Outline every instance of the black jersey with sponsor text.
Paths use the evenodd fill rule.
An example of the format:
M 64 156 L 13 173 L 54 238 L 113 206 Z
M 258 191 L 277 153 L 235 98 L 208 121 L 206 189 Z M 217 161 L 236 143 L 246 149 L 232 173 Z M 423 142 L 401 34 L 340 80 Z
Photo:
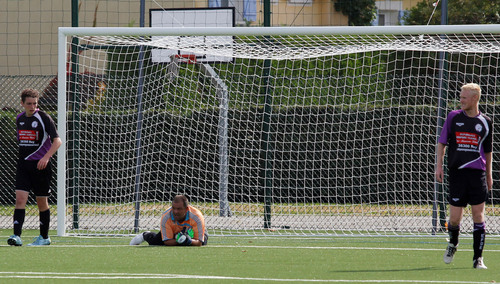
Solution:
M 31 116 L 26 116 L 26 112 L 23 112 L 18 115 L 16 119 L 17 137 L 19 145 L 19 159 L 24 160 L 40 160 L 45 155 L 52 145 L 52 139 L 59 137 L 55 124 L 51 117 L 43 111 L 38 110 Z
M 492 122 L 490 118 L 481 113 L 474 117 L 468 117 L 463 110 L 454 110 L 449 113 L 444 125 L 438 142 L 448 146 L 448 167 L 454 169 L 465 169 L 463 168 L 473 169 L 486 170 L 486 164 L 485 153 L 492 152 Z

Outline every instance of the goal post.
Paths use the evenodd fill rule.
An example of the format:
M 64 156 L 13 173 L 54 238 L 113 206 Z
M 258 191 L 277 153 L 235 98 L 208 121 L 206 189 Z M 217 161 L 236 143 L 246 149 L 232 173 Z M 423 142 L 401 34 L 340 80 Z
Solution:
M 66 140 L 66 94 L 67 93 L 66 86 L 66 80 L 58 80 L 58 102 L 57 107 L 58 115 L 57 113 L 58 126 L 57 126 L 62 143 L 61 147 L 57 150 L 57 176 L 56 180 L 57 188 L 57 235 L 62 236 L 66 235 L 66 214 L 67 212 L 66 207 L 67 203 L 66 198 Z M 66 56 L 68 46 L 66 41 L 68 37 L 63 33 L 58 31 L 58 78 L 66 78 L 67 63 L 66 59 L 62 59 L 60 55 L 62 54 Z
M 204 63 L 199 66 L 201 73 L 205 75 L 210 81 L 211 86 L 215 87 L 216 96 L 219 101 L 219 114 L 218 133 L 219 155 L 219 209 L 220 211 L 219 215 L 223 217 L 227 217 L 231 214 L 229 206 L 228 195 L 229 164 L 228 157 L 228 117 L 229 103 L 228 88 L 215 71 L 209 64 Z
M 187 194 L 192 204 L 204 213 L 209 233 L 215 235 L 331 236 L 336 235 L 432 235 L 445 231 L 447 186 L 434 181 L 435 149 L 441 125 L 447 113 L 456 108 L 460 86 L 468 81 L 482 85 L 481 111 L 495 120 L 499 104 L 496 98 L 500 80 L 500 25 L 342 27 L 92 28 L 59 28 L 58 71 L 58 127 L 65 146 L 59 149 L 57 157 L 57 234 L 131 234 L 138 231 L 159 229 L 159 219 L 175 194 Z M 494 188 L 486 207 L 486 218 L 490 234 L 500 234 L 500 192 Z M 167 59 L 152 58 L 152 50 L 169 50 Z M 472 231 L 472 222 L 464 222 L 464 233 Z M 212 62 L 206 58 L 224 58 Z M 494 169 L 500 166 L 494 157 Z

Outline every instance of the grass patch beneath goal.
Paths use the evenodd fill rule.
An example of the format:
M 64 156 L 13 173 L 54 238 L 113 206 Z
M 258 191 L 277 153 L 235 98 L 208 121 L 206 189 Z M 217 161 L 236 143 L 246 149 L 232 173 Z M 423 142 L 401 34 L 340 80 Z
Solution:
M 498 271 L 500 267 L 500 238 L 487 237 L 484 255 L 488 270 L 477 271 L 472 269 L 472 247 L 470 238 L 462 238 L 460 248 L 452 264 L 444 264 L 442 258 L 446 244 L 445 237 L 408 237 L 404 238 L 392 237 L 279 238 L 271 237 L 210 237 L 208 247 L 173 247 L 127 246 L 131 237 L 107 238 L 75 237 L 53 237 L 51 247 L 8 247 L 5 242 L 0 247 L 2 255 L 0 267 L 0 282 L 5 283 L 33 282 L 40 283 L 78 283 L 85 281 L 104 283 L 135 283 L 139 282 L 154 283 L 169 281 L 177 283 L 288 283 L 317 282 L 354 283 L 366 282 L 421 283 L 443 282 L 458 283 L 489 283 L 500 282 Z M 26 244 L 38 231 L 24 231 L 23 239 Z M 0 236 L 6 241 L 11 230 L 0 230 Z

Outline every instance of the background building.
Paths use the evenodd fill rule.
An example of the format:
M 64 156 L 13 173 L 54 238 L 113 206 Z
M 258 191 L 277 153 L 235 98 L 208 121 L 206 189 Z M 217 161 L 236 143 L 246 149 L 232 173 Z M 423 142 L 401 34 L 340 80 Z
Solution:
M 384 0 L 382 1 L 376 1 L 377 11 L 377 17 L 373 24 L 374 25 L 384 26 L 391 25 L 400 25 L 404 24 L 402 21 L 402 16 L 404 15 L 405 11 L 409 10 L 412 6 L 416 5 L 418 2 L 414 0 Z
M 57 73 L 57 28 L 64 26 L 72 26 L 72 1 L 66 0 L 22 0 L 16 1 L 0 0 L 0 35 L 0 108 L 20 108 L 18 97 L 21 89 L 31 87 L 43 90 Z M 334 9 L 334 0 L 271 0 L 271 26 L 316 26 L 347 25 L 347 17 Z M 89 0 L 78 1 L 78 26 L 85 27 L 125 27 L 129 26 L 140 27 L 141 12 L 140 1 L 134 0 L 110 0 L 104 1 Z M 210 7 L 235 7 L 236 26 L 263 26 L 263 1 L 253 0 L 194 0 L 190 1 L 178 0 L 169 1 L 153 0 L 145 0 L 144 26 L 149 26 L 149 9 L 193 8 Z

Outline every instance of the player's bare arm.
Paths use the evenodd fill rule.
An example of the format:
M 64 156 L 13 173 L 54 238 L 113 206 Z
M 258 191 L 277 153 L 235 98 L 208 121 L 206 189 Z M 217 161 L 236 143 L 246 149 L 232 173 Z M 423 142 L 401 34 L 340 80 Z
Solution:
M 490 153 L 485 153 L 486 165 L 486 178 L 488 190 L 491 191 L 492 189 L 493 184 L 492 171 L 492 152 L 488 152 Z
M 167 246 L 177 246 L 180 244 L 174 239 L 171 239 L 164 241 L 164 243 Z M 192 239 L 191 246 L 202 246 L 202 242 L 196 239 Z
M 46 154 L 40 159 L 37 165 L 38 170 L 42 170 L 46 168 L 48 163 L 49 163 L 51 157 L 56 153 L 58 149 L 62 144 L 62 140 L 58 137 L 53 139 L 52 144 L 50 148 Z
M 437 162 L 435 172 L 436 180 L 441 183 L 442 181 L 443 183 L 444 176 L 444 172 L 443 168 L 445 149 L 446 151 L 446 145 L 442 144 L 443 143 L 438 143 L 437 148 Z
M 202 246 L 202 242 L 201 241 L 196 239 L 192 239 L 191 247 L 192 246 Z

